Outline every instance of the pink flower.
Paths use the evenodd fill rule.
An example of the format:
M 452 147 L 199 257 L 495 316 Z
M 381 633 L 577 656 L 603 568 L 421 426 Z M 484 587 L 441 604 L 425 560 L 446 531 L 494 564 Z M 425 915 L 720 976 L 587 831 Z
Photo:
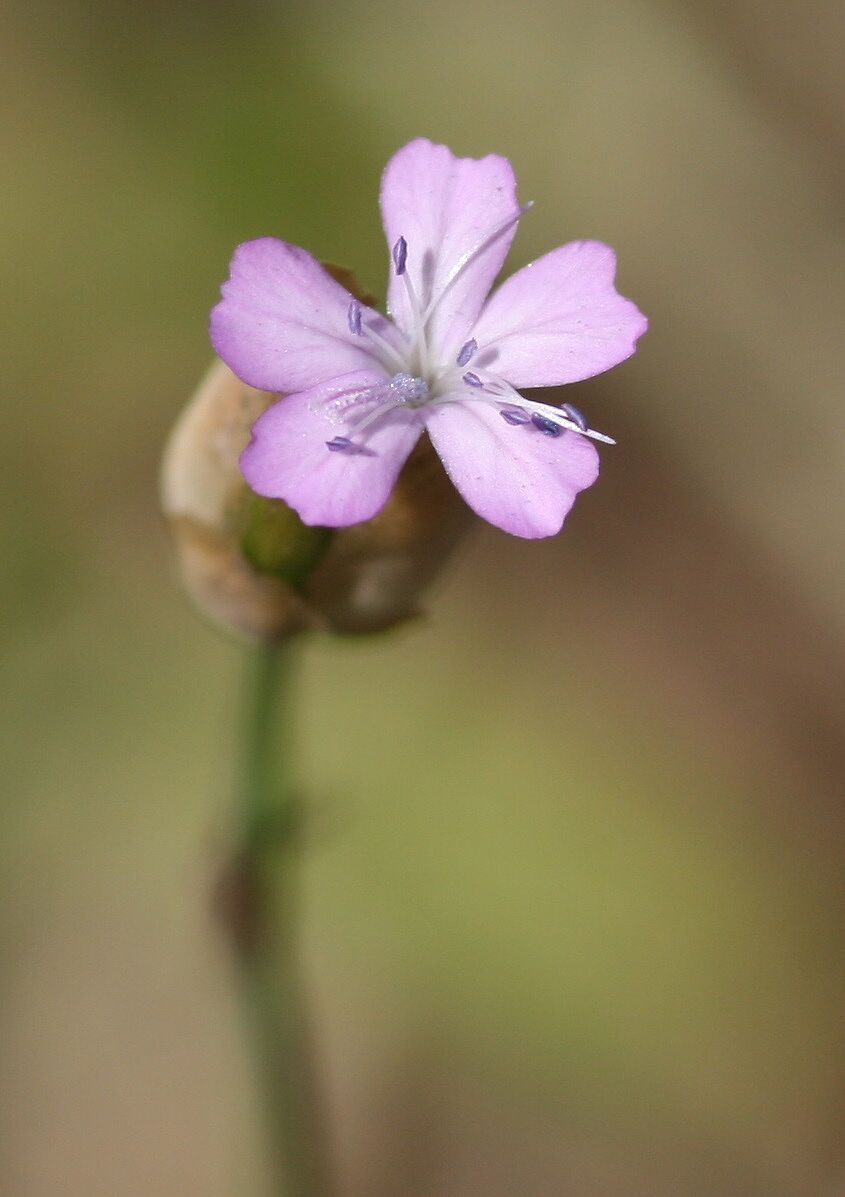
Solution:
M 515 178 L 508 160 L 494 155 L 479 160 L 455 158 L 447 147 L 418 138 L 396 153 L 384 169 L 380 208 L 393 259 L 388 292 L 389 319 L 358 302 L 304 249 L 267 237 L 239 245 L 220 301 L 211 314 L 211 339 L 218 354 L 245 383 L 284 396 L 258 419 L 240 463 L 246 480 L 258 494 L 285 500 L 308 525 L 346 526 L 372 518 L 386 502 L 402 466 L 425 429 L 455 485 L 473 511 L 496 526 L 521 537 L 544 537 L 558 532 L 578 492 L 595 482 L 599 458 L 590 438 L 613 442 L 590 429 L 576 407 L 543 405 L 520 394 L 518 388 L 552 387 L 597 375 L 629 357 L 648 323 L 636 306 L 614 290 L 615 255 L 607 245 L 585 240 L 564 245 L 518 271 L 488 297 L 525 209 L 517 203 Z

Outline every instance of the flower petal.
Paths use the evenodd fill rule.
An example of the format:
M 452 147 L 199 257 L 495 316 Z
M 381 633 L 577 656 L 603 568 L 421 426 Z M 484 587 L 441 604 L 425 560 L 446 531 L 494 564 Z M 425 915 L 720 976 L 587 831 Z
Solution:
M 500 375 L 516 387 L 543 387 L 578 381 L 601 373 L 632 355 L 638 337 L 645 332 L 648 322 L 631 301 L 619 295 L 614 287 L 616 261 L 613 249 L 599 242 L 578 241 L 563 246 L 536 260 L 506 280 L 491 297 L 472 332 L 480 347 L 473 362 Z
M 482 518 L 509 533 L 530 539 L 556 535 L 577 494 L 595 481 L 599 466 L 598 454 L 592 443 L 577 433 L 567 431 L 556 437 L 547 436 L 531 423 L 515 427 L 508 424 L 492 406 L 467 401 L 434 405 L 426 410 L 426 427 L 451 479 L 470 507 Z
M 381 211 L 388 242 L 391 249 L 401 235 L 407 241 L 407 270 L 423 309 L 439 293 L 467 255 L 469 260 L 444 293 L 429 321 L 429 343 L 435 347 L 438 363 L 443 364 L 460 350 L 505 259 L 516 228 L 516 220 L 492 237 L 495 230 L 519 214 L 514 173 L 507 158 L 491 155 L 479 160 L 455 157 L 447 147 L 418 138 L 399 150 L 385 167 L 381 189 Z M 413 335 L 414 325 L 404 281 L 392 271 L 388 291 L 388 310 L 407 334 Z
M 210 336 L 217 353 L 244 382 L 271 392 L 299 391 L 343 374 L 380 365 L 368 341 L 349 330 L 348 311 L 352 296 L 325 271 L 313 256 L 302 248 L 268 237 L 243 243 L 236 249 L 230 267 L 230 278 L 221 288 L 222 298 L 211 313 Z M 365 321 L 389 338 L 397 336 L 386 320 L 377 313 L 363 307 Z
M 296 510 L 305 524 L 338 527 L 359 523 L 374 516 L 386 502 L 402 466 L 423 429 L 419 413 L 406 407 L 393 410 L 362 432 L 359 449 L 335 452 L 327 448 L 327 442 L 346 430 L 330 419 L 320 407 L 342 392 L 351 392 L 386 382 L 383 373 L 355 372 L 322 386 L 288 395 L 265 411 L 253 427 L 253 439 L 241 456 L 241 469 L 250 486 L 261 495 L 282 499 Z

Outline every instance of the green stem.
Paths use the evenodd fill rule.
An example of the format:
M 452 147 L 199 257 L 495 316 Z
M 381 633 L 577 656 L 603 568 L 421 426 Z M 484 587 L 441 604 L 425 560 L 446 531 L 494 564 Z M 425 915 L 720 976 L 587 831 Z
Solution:
M 261 646 L 253 655 L 246 679 L 238 809 L 241 843 L 229 877 L 228 922 L 239 970 L 243 1003 L 262 1093 L 273 1173 L 273 1194 L 286 1197 L 329 1197 L 332 1190 L 310 1026 L 297 955 L 299 810 L 290 779 L 289 647 L 272 644 Z

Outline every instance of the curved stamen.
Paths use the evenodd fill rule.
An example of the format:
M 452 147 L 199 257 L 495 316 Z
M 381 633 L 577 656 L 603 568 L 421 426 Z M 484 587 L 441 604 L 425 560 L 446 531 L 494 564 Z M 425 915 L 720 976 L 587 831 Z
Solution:
M 368 392 L 359 392 L 364 401 L 375 402 L 375 407 L 355 422 L 354 414 L 348 411 L 349 404 L 345 410 L 336 409 L 336 414 L 324 412 L 333 423 L 343 419 L 350 426 L 349 431 L 357 438 L 365 430 L 391 411 L 402 405 L 401 400 L 387 400 L 390 393 L 390 387 L 370 388 Z M 327 448 L 333 452 L 347 452 L 360 451 L 360 446 L 348 436 L 338 435 L 325 442 Z M 350 413 L 353 417 L 350 421 Z
M 394 401 L 379 405 L 375 410 L 371 412 L 359 422 L 354 425 L 351 430 L 357 438 L 362 432 L 383 417 L 402 405 L 401 402 Z
M 375 409 L 352 427 L 351 431 L 357 438 L 365 430 L 382 418 L 398 408 L 407 407 L 408 403 L 402 398 L 397 399 L 379 404 Z
M 380 349 L 383 355 L 382 364 L 392 370 L 401 370 L 405 363 L 402 355 L 390 342 L 374 329 L 365 323 L 362 323 L 362 335 L 366 336 L 376 348 Z
M 436 294 L 430 297 L 428 304 L 422 316 L 422 321 L 425 326 L 437 307 L 458 278 L 473 260 L 519 220 L 533 205 L 533 200 L 518 207 L 517 211 L 483 235 L 481 239 L 459 258 Z
M 347 321 L 350 332 L 354 335 L 367 337 L 374 346 L 378 348 L 387 360 L 383 360 L 382 364 L 394 370 L 401 369 L 403 362 L 402 356 L 389 342 L 371 327 L 363 322 L 363 310 L 361 304 L 353 297 L 348 305 L 347 314 Z

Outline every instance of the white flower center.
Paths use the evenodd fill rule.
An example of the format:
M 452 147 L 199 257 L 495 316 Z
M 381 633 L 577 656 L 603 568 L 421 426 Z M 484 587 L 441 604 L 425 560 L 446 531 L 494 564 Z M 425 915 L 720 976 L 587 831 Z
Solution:
M 407 270 L 408 244 L 400 235 L 392 250 L 392 264 L 405 286 L 413 331 L 400 351 L 371 321 L 364 323 L 362 306 L 354 299 L 349 304 L 347 319 L 350 332 L 370 340 L 383 367 L 393 375 L 385 383 L 358 390 L 341 391 L 321 407 L 329 420 L 346 424 L 349 435 L 338 435 L 325 443 L 331 451 L 366 451 L 360 434 L 395 409 L 419 409 L 426 406 L 456 403 L 483 403 L 495 408 L 508 426 L 528 428 L 554 438 L 569 430 L 613 445 L 613 439 L 590 429 L 582 413 L 570 403 L 559 408 L 529 400 L 513 388 L 504 378 L 478 367 L 473 370 L 465 370 L 479 349 L 474 337 L 463 345 L 454 362 L 444 363 L 433 360 L 436 348 L 428 343 L 428 324 L 438 305 L 467 266 L 529 208 L 528 204 L 494 228 L 456 262 L 443 284 L 423 308 Z

